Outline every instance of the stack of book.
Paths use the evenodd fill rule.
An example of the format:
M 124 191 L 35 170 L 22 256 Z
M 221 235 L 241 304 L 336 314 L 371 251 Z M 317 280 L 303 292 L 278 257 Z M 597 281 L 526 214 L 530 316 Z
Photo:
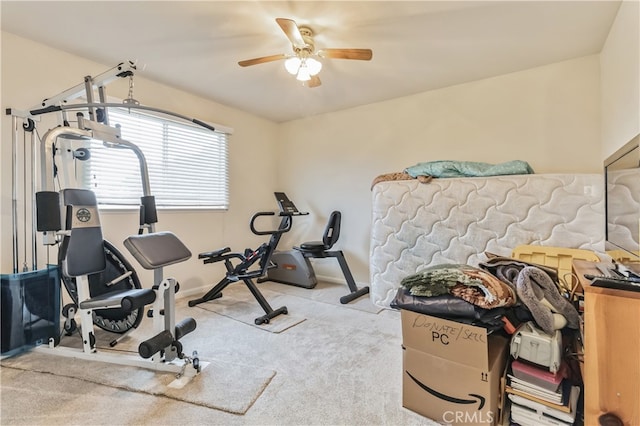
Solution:
M 564 376 L 564 366 L 560 368 L 558 372 L 552 373 L 547 369 L 525 361 L 515 360 L 511 363 L 511 374 L 506 375 L 508 379 L 506 389 L 508 397 L 511 402 L 511 421 L 521 426 L 570 426 L 575 422 L 577 405 L 580 390 L 579 386 L 573 386 Z

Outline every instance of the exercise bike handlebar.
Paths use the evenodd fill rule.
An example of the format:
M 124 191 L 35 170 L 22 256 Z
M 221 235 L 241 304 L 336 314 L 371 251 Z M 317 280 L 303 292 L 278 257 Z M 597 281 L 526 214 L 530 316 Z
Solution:
M 287 232 L 291 229 L 292 223 L 291 215 L 282 215 L 283 217 L 277 230 L 273 230 L 265 231 L 260 231 L 256 229 L 254 224 L 257 218 L 264 216 L 274 216 L 275 212 L 270 211 L 268 212 L 258 212 L 253 215 L 250 222 L 250 228 L 252 232 L 256 235 L 268 235 L 281 234 Z

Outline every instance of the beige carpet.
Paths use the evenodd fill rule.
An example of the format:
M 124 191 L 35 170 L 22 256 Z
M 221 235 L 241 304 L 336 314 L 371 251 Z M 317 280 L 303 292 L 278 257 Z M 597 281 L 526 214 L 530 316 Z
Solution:
M 347 284 L 335 283 L 331 283 L 324 281 L 319 281 L 313 289 L 307 289 L 302 287 L 266 281 L 258 285 L 261 290 L 266 289 L 276 292 L 297 296 L 318 302 L 331 304 L 349 309 L 353 309 L 375 314 L 380 313 L 383 309 L 373 304 L 370 300 L 369 294 L 364 295 L 357 299 L 347 304 L 340 304 L 340 298 L 350 293 Z
M 209 363 L 200 374 L 193 378 L 180 389 L 175 389 L 167 386 L 176 379 L 174 373 L 162 373 L 135 367 L 69 358 L 36 351 L 31 351 L 1 361 L 2 368 L 50 374 L 57 376 L 77 379 L 88 382 L 125 390 L 166 397 L 175 400 L 236 414 L 244 414 L 260 396 L 276 374 L 273 370 L 259 368 L 216 360 L 200 360 Z
M 132 391 L 125 388 L 93 383 L 85 376 L 81 379 L 8 367 L 0 367 L 0 424 L 17 426 L 134 425 L 200 426 L 206 425 L 245 426 L 318 426 L 387 425 L 424 426 L 437 424 L 402 407 L 402 342 L 399 312 L 387 310 L 374 314 L 332 303 L 324 303 L 293 295 L 283 300 L 292 315 L 305 316 L 306 320 L 282 333 L 265 332 L 258 327 L 197 307 L 187 307 L 187 296 L 177 300 L 176 321 L 190 315 L 198 322 L 197 330 L 181 339 L 187 354 L 197 350 L 202 360 L 213 361 L 199 378 L 203 383 L 194 382 L 176 394 L 190 401 L 186 402 L 167 395 L 157 396 L 150 393 L 155 387 L 147 386 L 147 391 Z M 115 347 L 131 351 L 150 334 L 148 317 L 136 332 Z M 80 361 L 50 356 L 50 362 L 62 363 L 64 375 Z M 245 300 L 250 304 L 251 320 L 263 311 L 250 294 Z M 259 377 L 267 383 L 261 392 L 249 384 Z M 217 408 L 200 405 L 197 398 L 205 398 Z M 120 375 L 127 386 L 131 386 L 128 372 Z M 226 291 L 223 298 L 209 303 L 214 304 L 234 294 Z M 336 285 L 341 291 L 347 286 Z M 309 293 L 321 291 L 313 288 Z
M 240 282 L 225 289 L 221 298 L 215 299 L 195 306 L 199 308 L 225 316 L 260 329 L 274 333 L 281 333 L 305 321 L 305 318 L 291 313 L 291 309 L 288 307 L 289 314 L 282 314 L 272 318 L 268 324 L 255 325 L 255 319 L 265 314 L 264 311 L 245 285 Z M 260 290 L 271 307 L 275 310 L 291 302 L 291 298 L 284 294 L 260 287 Z

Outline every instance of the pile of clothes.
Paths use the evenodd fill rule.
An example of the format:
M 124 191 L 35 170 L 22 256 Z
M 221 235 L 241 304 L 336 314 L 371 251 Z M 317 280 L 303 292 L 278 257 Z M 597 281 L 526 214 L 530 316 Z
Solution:
M 456 264 L 444 264 L 431 266 L 404 278 L 391 306 L 397 309 L 403 309 L 483 327 L 492 330 L 502 329 L 508 323 L 515 325 L 533 320 L 545 332 L 550 334 L 565 327 L 578 329 L 580 320 L 578 312 L 571 302 L 560 294 L 557 272 L 550 268 L 506 257 L 492 256 L 485 262 L 481 262 L 478 267 Z

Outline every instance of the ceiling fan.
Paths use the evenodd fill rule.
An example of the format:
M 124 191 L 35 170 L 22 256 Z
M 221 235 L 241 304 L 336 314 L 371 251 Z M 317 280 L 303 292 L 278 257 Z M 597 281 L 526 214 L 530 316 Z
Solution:
M 304 26 L 298 27 L 294 20 L 283 18 L 276 18 L 276 21 L 292 44 L 293 50 L 293 55 L 281 54 L 274 55 L 255 58 L 238 62 L 239 65 L 243 67 L 285 59 L 285 67 L 289 73 L 296 76 L 297 80 L 304 82 L 311 88 L 319 86 L 321 82 L 318 76 L 323 64 L 317 59 L 323 58 L 340 59 L 365 60 L 371 60 L 372 56 L 372 49 L 367 49 L 339 48 L 315 50 L 312 30 L 308 27 Z

